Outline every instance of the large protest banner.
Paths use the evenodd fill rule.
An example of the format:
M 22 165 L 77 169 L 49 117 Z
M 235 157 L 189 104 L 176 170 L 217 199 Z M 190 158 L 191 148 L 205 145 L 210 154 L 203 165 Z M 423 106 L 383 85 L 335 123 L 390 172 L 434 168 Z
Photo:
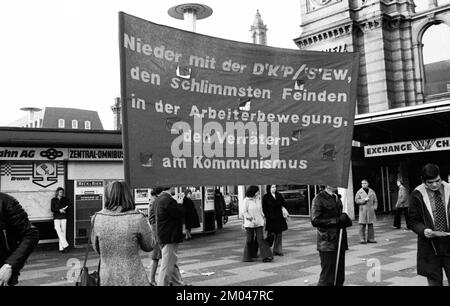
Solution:
M 342 187 L 347 187 L 351 150 L 358 69 L 358 53 L 328 53 L 283 49 L 238 42 L 211 37 L 156 24 L 121 12 L 119 16 L 119 35 L 121 62 L 122 109 L 125 170 L 125 177 L 134 188 L 162 185 L 182 186 L 272 184 L 325 184 Z

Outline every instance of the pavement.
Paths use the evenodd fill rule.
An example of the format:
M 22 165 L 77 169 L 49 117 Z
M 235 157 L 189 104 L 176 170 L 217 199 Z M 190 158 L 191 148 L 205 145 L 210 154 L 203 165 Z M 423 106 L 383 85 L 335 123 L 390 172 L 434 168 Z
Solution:
M 289 228 L 283 235 L 283 257 L 276 256 L 272 262 L 264 263 L 260 260 L 245 262 L 241 261 L 246 234 L 242 228 L 242 221 L 233 216 L 224 228 L 213 234 L 201 234 L 193 235 L 193 239 L 180 243 L 179 256 L 179 265 L 185 282 L 198 286 L 316 286 L 320 271 L 320 262 L 316 246 L 316 229 L 312 227 L 309 218 L 291 218 L 288 224 Z M 379 216 L 375 228 L 375 237 L 378 243 L 362 245 L 359 241 L 357 220 L 348 230 L 349 250 L 346 254 L 346 286 L 427 286 L 426 278 L 416 275 L 416 264 L 417 237 L 413 232 L 405 229 L 392 229 L 392 216 Z M 39 248 L 31 255 L 20 276 L 20 286 L 73 286 L 84 257 L 84 249 L 73 249 L 66 253 L 59 253 L 57 249 Z M 92 271 L 97 267 L 99 257 L 90 251 L 87 267 Z M 149 253 L 142 252 L 141 257 L 148 272 L 150 272 L 151 259 Z

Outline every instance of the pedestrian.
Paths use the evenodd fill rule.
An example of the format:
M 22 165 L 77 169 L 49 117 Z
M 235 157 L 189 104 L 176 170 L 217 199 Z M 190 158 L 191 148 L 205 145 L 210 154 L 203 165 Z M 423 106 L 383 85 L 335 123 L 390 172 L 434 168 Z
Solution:
M 263 230 L 265 223 L 265 217 L 263 211 L 261 202 L 259 198 L 259 188 L 253 185 L 248 187 L 246 193 L 246 197 L 243 202 L 243 208 L 242 212 L 244 220 L 244 227 L 246 231 L 246 243 L 244 248 L 243 261 L 248 262 L 253 261 L 253 256 L 256 255 L 253 250 L 254 246 L 254 240 L 256 240 L 260 250 L 260 254 L 263 259 L 263 262 L 269 262 L 273 260 L 273 254 L 268 244 L 264 239 L 264 234 Z
M 91 239 L 94 250 L 100 255 L 100 286 L 149 286 L 150 284 L 143 264 L 138 251 L 142 250 L 149 253 L 152 249 L 154 244 L 153 235 L 148 221 L 144 214 L 135 209 L 134 201 L 130 189 L 126 183 L 122 181 L 114 181 L 106 186 L 105 195 L 105 204 L 103 209 L 95 214 L 92 218 L 92 227 Z
M 395 206 L 396 210 L 395 212 L 393 228 L 398 229 L 402 228 L 401 227 L 401 214 L 403 213 L 405 217 L 405 220 L 406 226 L 409 230 L 408 221 L 408 194 L 406 189 L 403 185 L 402 179 L 397 179 L 397 185 L 399 189 L 398 192 L 398 196 L 397 201 Z
M 159 188 L 155 188 L 155 189 L 151 191 L 150 199 L 149 204 L 149 221 L 153 236 L 154 241 L 154 245 L 153 250 L 151 254 L 152 263 L 150 277 L 150 283 L 153 287 L 157 285 L 156 280 L 156 274 L 159 261 L 162 257 L 161 253 L 161 249 L 157 239 L 156 226 L 155 214 L 156 208 L 155 201 L 157 197 L 163 191 Z
M 277 189 L 276 185 L 266 185 L 266 194 L 263 196 L 262 203 L 263 212 L 266 218 L 266 222 L 267 240 L 270 246 L 271 246 L 273 242 L 273 254 L 279 256 L 283 256 L 282 247 L 282 232 L 287 230 L 288 228 L 286 220 L 283 214 L 283 208 L 285 207 L 285 203 L 284 199 L 282 195 L 276 191 Z
M 184 193 L 185 195 L 183 201 L 184 216 L 185 224 L 185 240 L 192 239 L 191 233 L 191 229 L 200 227 L 199 217 L 198 216 L 194 203 L 191 198 L 192 196 L 192 191 L 188 188 Z
M 178 259 L 177 255 L 178 247 L 183 240 L 182 224 L 184 213 L 182 204 L 180 204 L 173 198 L 174 192 L 174 187 L 161 187 L 163 191 L 162 192 L 155 201 L 156 209 L 155 216 L 156 220 L 158 241 L 160 245 L 162 253 L 162 258 L 157 284 L 159 286 L 167 286 L 171 285 L 176 286 L 182 286 L 187 284 L 182 279 L 177 263 Z
M 12 286 L 17 285 L 20 271 L 24 266 L 27 259 L 37 245 L 39 240 L 39 232 L 30 222 L 27 214 L 16 199 L 4 193 L 0 193 L 0 231 L 2 232 L 0 235 L 0 286 Z
M 61 186 L 56 189 L 55 197 L 51 199 L 51 211 L 53 212 L 54 222 L 54 227 L 59 239 L 59 252 L 65 252 L 69 245 L 66 239 L 67 216 L 67 211 L 70 205 L 69 200 L 65 197 L 64 190 Z
M 377 197 L 375 193 L 369 186 L 368 180 L 364 179 L 361 182 L 362 188 L 357 191 L 355 198 L 355 203 L 359 205 L 359 213 L 360 235 L 360 244 L 372 243 L 376 243 L 375 239 L 374 226 L 373 226 L 376 220 L 375 210 L 377 209 L 378 205 Z M 368 232 L 366 236 L 366 234 L 366 227 Z
M 223 219 L 225 214 L 226 208 L 226 204 L 223 196 L 219 189 L 215 189 L 214 199 L 215 215 L 218 230 L 223 228 Z
M 351 226 L 352 222 L 346 213 L 343 212 L 343 206 L 341 201 L 337 194 L 337 187 L 326 186 L 325 190 L 319 192 L 312 202 L 311 219 L 312 225 L 317 228 L 317 249 L 319 253 L 321 265 L 321 271 L 318 286 L 343 286 L 345 279 L 345 252 L 348 248 L 347 235 L 346 228 Z
M 415 188 L 410 197 L 409 210 L 409 224 L 411 228 L 418 236 L 417 247 L 417 274 L 427 277 L 429 286 L 443 286 L 443 268 L 449 282 L 450 280 L 450 232 L 449 228 L 450 216 L 450 184 L 441 180 L 439 167 L 435 164 L 429 163 L 424 166 L 421 171 L 421 176 L 422 184 Z

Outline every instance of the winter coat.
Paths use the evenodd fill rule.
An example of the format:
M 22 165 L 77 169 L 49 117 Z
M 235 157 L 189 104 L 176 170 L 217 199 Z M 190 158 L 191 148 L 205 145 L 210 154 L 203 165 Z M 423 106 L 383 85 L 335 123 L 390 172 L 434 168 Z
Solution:
M 92 219 L 93 223 L 91 238 L 92 244 L 95 251 L 100 254 L 100 286 L 146 286 L 150 285 L 147 275 L 139 254 L 140 249 L 147 252 L 152 251 L 154 244 L 153 235 L 148 221 L 144 214 L 135 210 L 123 212 L 104 209 L 96 213 Z
M 446 237 L 426 238 L 423 231 L 428 228 L 435 231 L 434 220 L 434 216 L 432 210 L 431 203 L 427 194 L 425 184 L 421 184 L 411 194 L 409 201 L 408 226 L 418 235 L 417 246 L 417 273 L 423 276 L 438 279 L 442 272 L 442 267 L 439 256 L 450 256 L 450 237 Z M 444 192 L 443 199 L 446 207 L 447 215 L 447 223 L 450 219 L 450 184 L 443 182 L 444 188 Z
M 288 229 L 286 220 L 283 215 L 282 209 L 285 205 L 284 198 L 280 193 L 276 192 L 274 198 L 272 194 L 268 193 L 263 196 L 262 203 L 263 212 L 266 218 L 266 231 L 275 233 L 279 233 Z
M 355 203 L 359 205 L 359 224 L 371 224 L 375 223 L 376 219 L 375 211 L 378 206 L 377 196 L 373 190 L 369 188 L 368 195 L 362 187 L 356 194 L 355 199 Z M 365 198 L 369 195 L 369 200 L 365 202 Z
M 343 206 L 341 201 L 337 196 L 337 199 L 332 196 L 325 191 L 322 191 L 312 200 L 311 221 L 312 225 L 317 228 L 317 250 L 320 252 L 332 252 L 338 250 L 339 236 L 339 230 L 342 229 L 342 240 L 341 248 L 348 251 L 347 233 L 345 228 L 351 226 L 352 222 L 348 215 L 342 212 Z
M 398 208 L 404 208 L 409 206 L 408 201 L 408 194 L 406 188 L 402 185 L 400 185 L 398 193 L 398 198 L 395 207 Z
M 156 205 L 156 223 L 158 242 L 161 246 L 161 248 L 164 244 L 175 243 L 179 243 L 183 241 L 183 235 L 182 228 L 184 213 L 183 206 L 177 203 L 177 202 L 172 196 L 165 192 L 162 192 L 155 201 L 153 205 Z
M 183 199 L 184 219 L 185 223 L 185 227 L 188 229 L 196 228 L 200 227 L 199 218 L 197 212 L 195 208 L 194 202 L 190 199 L 186 197 Z
M 246 197 L 243 202 L 243 208 L 242 213 L 244 221 L 244 227 L 246 228 L 250 228 L 263 227 L 265 224 L 265 218 L 262 207 L 261 201 L 253 198 L 248 198 Z M 246 218 L 252 218 L 252 220 L 251 221 Z
M 15 198 L 3 193 L 0 193 L 0 268 L 5 264 L 11 265 L 12 269 L 12 275 L 8 284 L 12 286 L 17 284 L 20 271 L 23 267 L 27 259 L 38 243 L 39 239 L 39 232 L 30 222 L 27 214 Z
M 221 194 L 217 195 L 217 193 L 214 197 L 214 201 L 215 213 L 217 216 L 223 216 L 225 215 L 226 205 L 223 195 Z

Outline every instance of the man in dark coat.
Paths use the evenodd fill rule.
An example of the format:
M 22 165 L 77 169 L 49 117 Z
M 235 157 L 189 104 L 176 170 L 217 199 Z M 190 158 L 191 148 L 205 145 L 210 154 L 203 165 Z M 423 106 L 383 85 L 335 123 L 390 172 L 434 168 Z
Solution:
M 159 286 L 178 285 L 185 285 L 182 279 L 177 263 L 178 257 L 177 258 L 178 244 L 183 241 L 182 224 L 184 213 L 182 205 L 177 203 L 177 202 L 172 196 L 174 189 L 170 187 L 161 187 L 163 191 L 156 199 L 154 203 L 156 211 L 155 215 L 157 236 L 161 248 L 162 256 L 161 265 L 157 285 Z
M 430 286 L 443 286 L 443 274 L 442 270 L 444 269 L 448 280 L 450 277 L 450 235 L 449 231 L 450 213 L 450 184 L 441 180 L 439 167 L 434 164 L 427 164 L 422 169 L 421 174 L 422 184 L 415 188 L 410 197 L 408 219 L 410 228 L 418 235 L 417 252 L 417 270 L 418 274 L 426 277 Z
M 13 286 L 17 284 L 20 271 L 23 267 L 27 259 L 38 243 L 39 237 L 39 233 L 37 229 L 31 225 L 28 216 L 16 199 L 4 193 L 0 193 L 0 282 L 0 286 L 8 285 Z
M 282 247 L 282 232 L 288 229 L 286 220 L 283 214 L 283 207 L 285 206 L 285 202 L 283 197 L 280 193 L 276 192 L 276 185 L 267 185 L 266 189 L 266 193 L 263 197 L 262 202 L 262 206 L 266 221 L 267 240 L 270 246 L 273 242 L 273 254 L 279 256 L 283 256 Z
M 340 199 L 336 193 L 338 188 L 328 186 L 313 199 L 311 217 L 312 225 L 317 228 L 317 249 L 319 252 L 322 270 L 319 278 L 318 286 L 342 286 L 345 279 L 345 252 L 348 248 L 346 228 L 352 225 L 352 222 L 346 213 L 342 212 L 343 207 Z M 340 249 L 337 277 L 336 278 L 336 264 L 339 246 L 339 237 L 342 230 L 342 237 Z
M 217 224 L 217 228 L 219 229 L 223 228 L 223 218 L 225 214 L 226 206 L 226 204 L 223 196 L 219 189 L 215 189 L 214 201 L 215 211 L 216 220 Z

